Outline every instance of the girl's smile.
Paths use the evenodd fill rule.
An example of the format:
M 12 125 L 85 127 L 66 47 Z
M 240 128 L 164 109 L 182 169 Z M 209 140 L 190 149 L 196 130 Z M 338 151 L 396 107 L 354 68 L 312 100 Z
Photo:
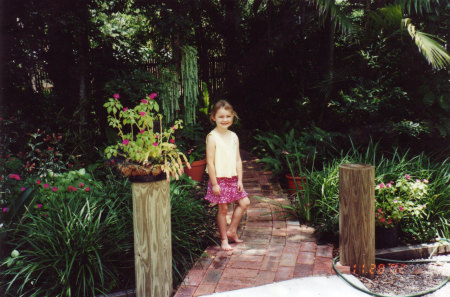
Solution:
M 214 119 L 218 128 L 227 129 L 232 125 L 234 116 L 232 112 L 223 108 L 220 108 L 217 112 Z

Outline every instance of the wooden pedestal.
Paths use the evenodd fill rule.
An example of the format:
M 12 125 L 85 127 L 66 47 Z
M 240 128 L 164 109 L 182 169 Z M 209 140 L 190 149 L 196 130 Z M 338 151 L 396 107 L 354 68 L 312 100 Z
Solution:
M 172 262 L 171 239 L 171 221 L 170 192 L 169 183 L 165 180 L 141 183 L 132 183 L 133 211 L 134 239 L 135 264 L 136 284 L 136 293 L 137 297 L 169 297 L 172 292 Z
M 375 206 L 374 167 L 370 165 L 360 164 L 342 164 L 339 168 L 339 208 L 340 214 L 339 218 L 340 242 L 340 261 L 342 265 L 348 265 L 352 271 L 370 278 L 374 278 L 375 266 L 375 215 L 374 208 Z

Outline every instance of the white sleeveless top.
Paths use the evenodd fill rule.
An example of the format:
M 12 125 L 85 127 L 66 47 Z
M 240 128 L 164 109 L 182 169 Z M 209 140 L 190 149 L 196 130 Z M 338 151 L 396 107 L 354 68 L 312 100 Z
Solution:
M 216 177 L 225 177 L 229 178 L 237 175 L 237 165 L 236 161 L 237 157 L 238 142 L 238 138 L 236 134 L 232 131 L 228 131 L 225 136 L 221 136 L 217 131 L 213 130 L 208 134 L 207 139 L 208 142 L 208 137 L 214 137 L 215 143 L 215 162 L 214 162 L 216 173 Z

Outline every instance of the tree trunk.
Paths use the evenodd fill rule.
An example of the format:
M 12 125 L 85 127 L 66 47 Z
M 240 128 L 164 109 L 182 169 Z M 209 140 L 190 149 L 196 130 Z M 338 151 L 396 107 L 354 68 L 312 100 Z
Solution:
M 196 27 L 195 33 L 196 45 L 198 52 L 199 77 L 199 79 L 207 84 L 209 90 L 211 90 L 211 86 L 209 82 L 208 52 L 207 51 L 208 49 L 205 38 L 205 32 L 203 27 L 202 18 L 202 8 L 200 3 L 196 2 L 194 8 L 193 6 L 193 11 L 194 19 Z
M 342 164 L 339 168 L 339 224 L 340 236 L 339 240 L 340 250 L 340 261 L 342 265 L 348 266 L 359 275 L 363 275 L 370 278 L 374 278 L 375 268 L 375 207 L 374 167 L 370 165 L 360 164 Z
M 231 97 L 238 92 L 239 80 L 238 68 L 239 60 L 241 60 L 240 53 L 240 42 L 238 37 L 239 33 L 239 25 L 241 17 L 238 1 L 232 0 L 223 0 L 225 10 L 224 35 L 225 44 L 226 62 L 227 60 L 226 67 L 225 84 L 227 93 L 230 94 Z
M 133 209 L 134 242 L 135 262 L 136 288 L 137 297 L 147 297 L 151 296 L 168 297 L 172 294 L 172 269 L 171 224 L 170 191 L 169 182 L 163 180 L 161 181 L 138 183 L 132 183 Z
M 90 46 L 89 41 L 89 13 L 87 4 L 82 7 L 80 12 L 81 26 L 79 29 L 78 42 L 79 51 L 78 64 L 79 86 L 78 108 L 79 114 L 79 125 L 80 133 L 86 123 L 87 113 L 87 108 L 86 103 L 88 91 L 90 90 L 89 83 L 89 50 Z

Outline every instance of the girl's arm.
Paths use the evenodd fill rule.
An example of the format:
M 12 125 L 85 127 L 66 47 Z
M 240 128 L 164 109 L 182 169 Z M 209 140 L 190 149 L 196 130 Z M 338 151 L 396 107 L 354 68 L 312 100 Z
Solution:
M 242 162 L 240 154 L 239 145 L 239 140 L 237 137 L 237 154 L 236 167 L 238 178 L 238 191 L 241 192 L 243 191 L 243 169 Z
M 212 185 L 213 194 L 220 195 L 220 188 L 217 181 L 216 175 L 215 164 L 214 165 L 215 159 L 215 138 L 210 135 L 207 136 L 206 153 L 207 165 L 209 177 Z

